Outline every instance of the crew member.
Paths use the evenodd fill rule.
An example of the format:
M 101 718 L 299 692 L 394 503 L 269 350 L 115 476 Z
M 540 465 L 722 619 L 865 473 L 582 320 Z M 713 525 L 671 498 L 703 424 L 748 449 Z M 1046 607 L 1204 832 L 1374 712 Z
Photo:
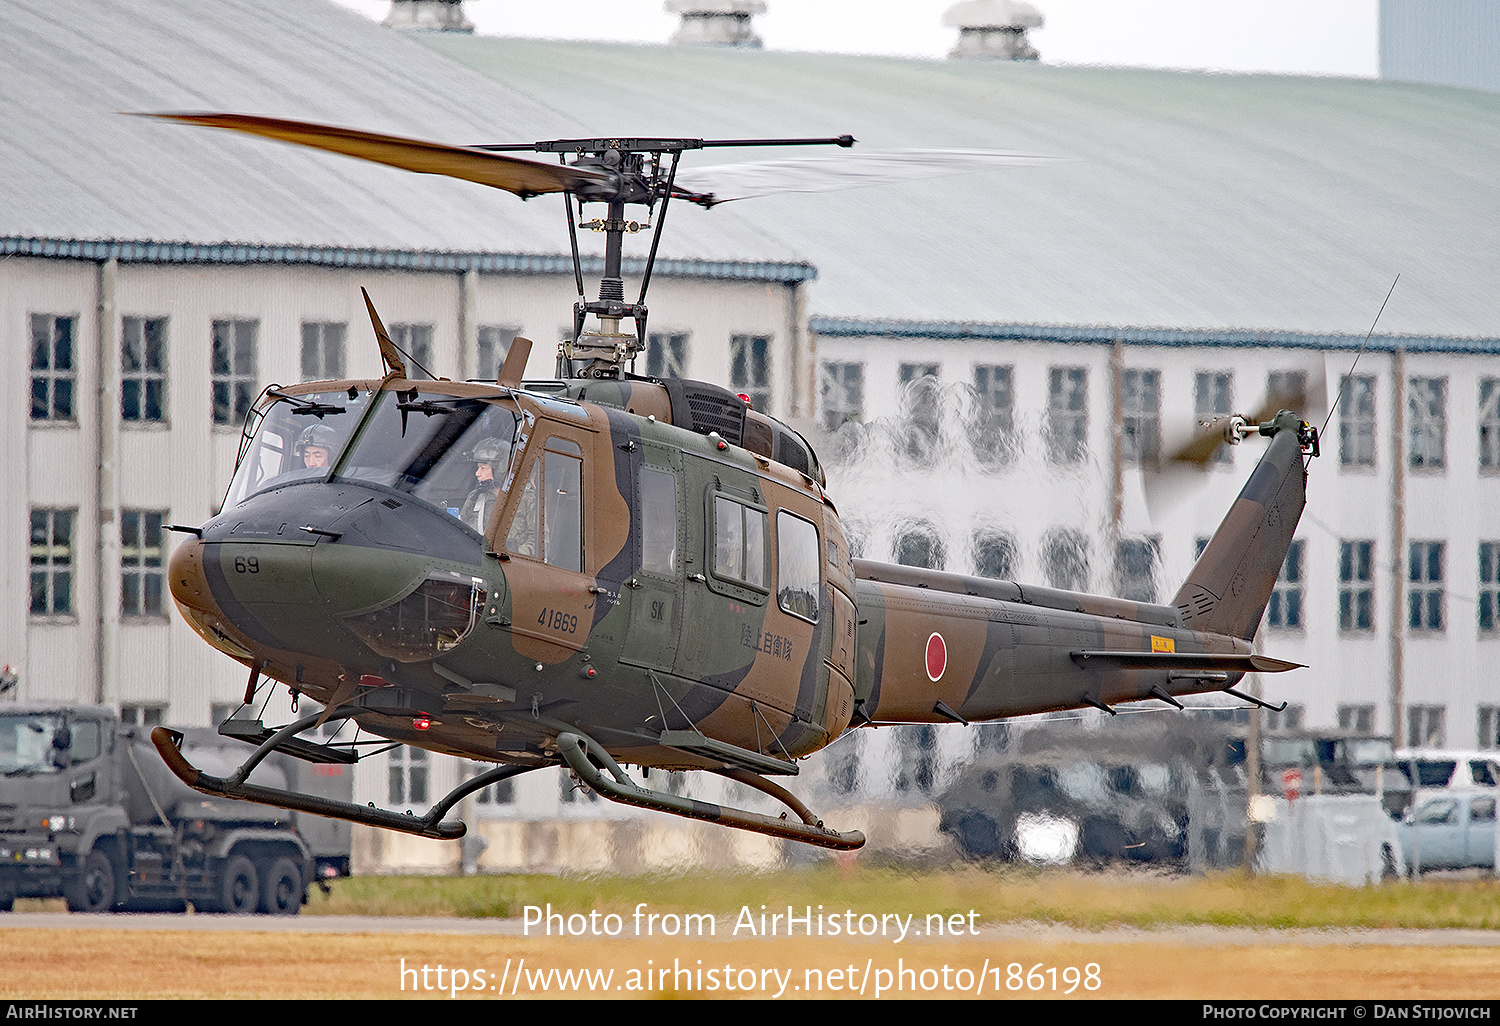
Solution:
M 483 534 L 493 509 L 499 489 L 499 478 L 504 470 L 503 464 L 507 455 L 506 447 L 497 437 L 485 437 L 476 444 L 470 458 L 475 462 L 475 474 L 476 486 L 469 494 L 461 510 L 460 519 Z
M 301 458 L 304 469 L 317 469 L 329 467 L 337 438 L 336 432 L 330 427 L 320 424 L 307 427 L 300 435 L 295 447 L 295 452 Z

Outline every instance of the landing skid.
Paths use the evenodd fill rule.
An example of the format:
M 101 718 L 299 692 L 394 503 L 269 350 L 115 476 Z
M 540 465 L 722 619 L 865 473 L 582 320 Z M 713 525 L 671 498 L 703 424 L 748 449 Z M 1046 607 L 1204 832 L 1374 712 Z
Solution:
M 363 710 L 346 706 L 326 715 L 315 712 L 273 732 L 257 731 L 254 737 L 265 737 L 244 763 L 227 778 L 212 776 L 191 765 L 181 752 L 182 733 L 161 726 L 153 729 L 150 737 L 169 768 L 190 787 L 212 796 L 249 801 L 379 827 L 430 838 L 449 840 L 463 837 L 468 829 L 462 821 L 443 821 L 442 817 L 464 797 L 493 783 L 542 767 L 503 765 L 462 783 L 421 817 L 248 783 L 249 774 L 273 751 L 290 747 L 297 734 L 319 723 L 347 719 Z M 602 746 L 580 734 L 565 730 L 557 735 L 557 752 L 573 772 L 593 791 L 615 802 L 839 850 L 853 850 L 866 843 L 860 831 L 839 832 L 827 828 L 800 800 L 780 786 L 745 768 L 729 767 L 713 771 L 776 798 L 797 815 L 801 822 L 790 820 L 785 813 L 778 818 L 652 790 L 636 784 Z M 311 761 L 328 761 L 302 751 L 288 752 Z
M 468 829 L 462 821 L 443 821 L 443 816 L 464 797 L 485 787 L 539 767 L 533 766 L 500 766 L 461 783 L 422 817 L 315 796 L 247 783 L 248 776 L 261 761 L 275 749 L 324 718 L 320 711 L 293 722 L 270 735 L 233 774 L 226 778 L 211 776 L 192 766 L 181 753 L 182 733 L 159 726 L 151 731 L 151 740 L 170 769 L 188 786 L 212 796 L 244 800 L 369 825 L 435 839 L 450 840 L 463 837 Z M 346 720 L 362 710 L 345 707 L 327 716 L 326 721 Z

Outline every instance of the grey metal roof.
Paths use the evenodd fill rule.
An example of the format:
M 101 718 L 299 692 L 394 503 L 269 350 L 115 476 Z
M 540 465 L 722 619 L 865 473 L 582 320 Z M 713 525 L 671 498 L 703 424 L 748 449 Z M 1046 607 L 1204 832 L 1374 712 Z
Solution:
M 114 259 L 124 263 L 193 264 L 299 264 L 323 266 L 457 272 L 472 270 L 488 273 L 570 275 L 573 270 L 571 256 L 517 253 L 478 253 L 301 246 L 260 245 L 232 242 L 214 244 L 139 240 L 103 240 L 0 237 L 0 256 L 11 255 L 98 261 Z M 816 279 L 816 269 L 804 263 L 701 260 L 658 258 L 653 274 L 667 277 L 763 281 L 784 284 L 799 283 Z M 581 261 L 584 274 L 602 274 L 604 262 L 600 256 L 584 256 Z M 645 260 L 631 257 L 622 262 L 625 274 L 642 274 Z
M 150 240 L 418 253 L 565 254 L 561 202 L 552 196 L 521 203 L 505 193 L 226 134 L 118 116 L 120 110 L 219 109 L 316 120 L 451 142 L 511 141 L 589 135 L 777 136 L 852 133 L 870 149 L 986 147 L 1063 155 L 1073 160 L 824 194 L 774 196 L 703 209 L 674 208 L 662 255 L 686 260 L 800 263 L 819 268 L 807 308 L 826 317 L 1034 324 L 1160 325 L 1166 328 L 1352 334 L 1365 330 L 1397 271 L 1403 278 L 1379 326 L 1383 334 L 1500 337 L 1500 95 L 1440 87 L 1324 78 L 1212 75 L 1043 65 L 398 34 L 321 0 L 9 0 L 0 5 L 0 236 L 19 239 Z M 689 153 L 692 164 L 751 159 L 744 152 Z
M 224 110 L 312 120 L 457 143 L 525 141 L 577 133 L 578 118 L 528 88 L 514 88 L 458 65 L 413 40 L 323 0 L 5 0 L 0 10 L 0 235 L 13 238 L 163 240 L 393 251 L 567 254 L 563 205 L 557 196 L 521 203 L 508 194 L 453 180 L 413 174 L 273 143 L 119 115 L 121 111 Z M 680 232 L 662 243 L 665 256 L 702 260 L 785 261 L 794 254 L 733 214 L 716 222 L 718 234 Z
M 1282 330 L 1312 334 L 1365 332 L 1398 271 L 1403 277 L 1379 325 L 1382 332 L 1455 337 L 1500 334 L 1500 95 L 1394 82 L 1279 76 L 1217 75 L 1001 62 L 938 61 L 821 54 L 428 36 L 423 43 L 500 81 L 579 115 L 593 132 L 731 136 L 853 133 L 868 148 L 991 147 L 1074 157 L 1062 165 L 1014 168 L 829 194 L 775 196 L 673 215 L 678 230 L 734 209 L 820 269 L 808 309 L 830 317 Z
M 1050 325 L 850 319 L 811 317 L 808 326 L 816 334 L 828 337 L 995 341 L 1040 341 L 1108 345 L 1118 341 L 1126 344 L 1169 347 L 1266 347 L 1270 348 L 1394 352 L 1500 353 L 1500 337 L 1458 337 L 1379 334 L 1312 334 L 1280 331 L 1194 330 L 1156 328 L 1132 328 L 1098 325 Z

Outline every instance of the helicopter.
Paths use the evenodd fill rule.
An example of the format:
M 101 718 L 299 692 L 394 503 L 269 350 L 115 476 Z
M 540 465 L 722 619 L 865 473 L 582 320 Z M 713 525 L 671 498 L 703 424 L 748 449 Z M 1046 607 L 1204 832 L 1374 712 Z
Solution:
M 533 343 L 518 336 L 493 383 L 437 379 L 392 341 L 368 292 L 363 297 L 386 370 L 383 378 L 267 386 L 246 417 L 236 468 L 219 513 L 186 533 L 170 559 L 168 582 L 178 610 L 200 636 L 249 670 L 244 704 L 276 682 L 323 707 L 279 727 L 232 717 L 219 730 L 257 747 L 230 776 L 205 774 L 182 755 L 180 733 L 158 726 L 151 738 L 169 767 L 197 790 L 445 840 L 464 836 L 465 823 L 444 818 L 465 795 L 522 773 L 563 765 L 589 790 L 616 802 L 833 849 L 862 847 L 862 833 L 832 829 L 775 778 L 796 777 L 800 763 L 853 728 L 976 721 L 1157 699 L 1182 709 L 1181 696 L 1215 691 L 1266 706 L 1235 687 L 1247 672 L 1284 672 L 1299 665 L 1254 652 L 1252 642 L 1305 503 L 1308 465 L 1318 453 L 1318 430 L 1288 410 L 1233 417 L 1214 427 L 1218 440 L 1269 439 L 1266 451 L 1171 604 L 1150 604 L 854 558 L 814 447 L 794 429 L 717 384 L 631 372 L 648 336 L 646 295 L 668 205 L 675 199 L 708 206 L 777 188 L 738 165 L 740 192 L 713 191 L 676 172 L 685 151 L 728 146 L 853 145 L 851 136 L 814 139 L 587 138 L 508 145 L 456 146 L 248 114 L 181 114 L 149 116 L 254 135 L 501 189 L 523 198 L 562 193 L 579 299 L 551 381 L 522 380 Z M 249 784 L 250 771 L 274 750 L 315 762 L 348 763 L 398 744 L 495 764 L 417 815 Z M 652 789 L 650 770 L 710 772 L 751 787 L 787 807 L 779 817 Z M 621 270 L 623 237 L 644 227 L 625 215 L 639 205 L 656 221 L 637 299 L 627 302 Z M 578 229 L 602 231 L 607 242 L 597 300 L 586 298 Z M 318 742 L 302 736 L 312 728 L 351 719 L 368 740 Z M 769 176 L 823 173 L 785 160 L 766 163 Z M 585 203 L 604 204 L 603 217 L 580 223 Z M 556 155 L 557 164 L 513 155 L 515 150 Z M 890 160 L 898 177 L 911 169 L 912 157 Z

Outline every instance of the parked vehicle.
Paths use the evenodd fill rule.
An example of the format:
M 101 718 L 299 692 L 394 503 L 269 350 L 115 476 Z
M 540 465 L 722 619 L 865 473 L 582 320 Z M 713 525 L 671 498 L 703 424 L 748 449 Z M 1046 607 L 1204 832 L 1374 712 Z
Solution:
M 113 709 L 98 706 L 0 707 L 0 911 L 10 911 L 16 897 L 64 897 L 71 911 L 184 911 L 188 905 L 206 912 L 296 914 L 304 902 L 308 885 L 318 876 L 348 873 L 349 826 L 340 822 L 292 814 L 258 804 L 208 798 L 186 787 L 167 768 L 140 728 L 121 724 Z M 186 731 L 184 743 L 198 765 L 229 771 L 243 759 L 244 746 L 203 729 Z M 312 773 L 292 759 L 277 756 L 258 767 L 251 781 L 286 788 L 301 771 L 317 782 L 353 790 L 345 766 L 339 776 Z
M 1442 869 L 1487 868 L 1493 870 L 1496 865 L 1496 816 L 1497 794 L 1493 789 L 1452 789 L 1437 792 L 1419 791 L 1410 809 L 1397 828 L 1406 867 L 1412 873 Z

